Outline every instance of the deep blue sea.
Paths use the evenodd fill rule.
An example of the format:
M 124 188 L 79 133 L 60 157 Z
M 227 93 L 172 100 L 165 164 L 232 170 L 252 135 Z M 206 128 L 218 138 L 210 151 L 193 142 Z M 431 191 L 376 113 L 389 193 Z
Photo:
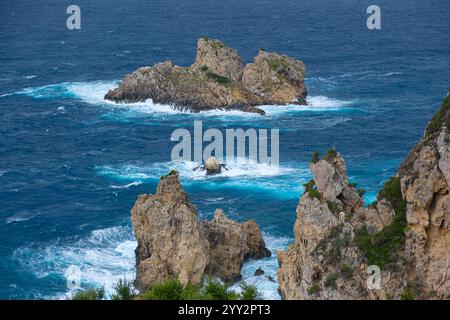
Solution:
M 127 0 L 68 1 L 58 0 L 34 1 L 0 1 L 0 299 L 31 299 L 60 298 L 69 294 L 65 276 L 68 267 L 75 265 L 82 270 L 82 286 L 105 286 L 107 290 L 120 278 L 133 279 L 135 245 L 130 223 L 130 210 L 139 194 L 153 193 L 160 176 L 175 168 L 180 171 L 182 182 L 202 218 L 211 218 L 215 208 L 223 208 L 230 217 L 238 220 L 255 219 L 262 228 L 266 242 L 274 253 L 292 241 L 296 206 L 305 182 L 311 177 L 308 167 L 312 152 L 335 147 L 346 158 L 350 179 L 366 190 L 366 201 L 372 201 L 379 187 L 390 177 L 421 135 L 428 121 L 439 107 L 450 85 L 450 22 L 448 15 L 449 0 L 399 0 L 395 1 L 321 0 Z M 105 102 L 102 96 L 125 75 L 138 67 L 169 59 L 180 65 L 189 65 L 194 61 L 196 41 L 201 36 L 219 38 L 239 51 L 245 62 L 250 62 L 261 47 L 300 58 L 306 64 L 310 106 L 266 107 L 267 116 L 220 112 L 193 114 L 177 112 L 150 102 L 124 105 Z M 235 166 L 222 175 L 208 178 L 192 171 L 193 163 L 171 163 L 171 132 L 177 128 L 192 129 L 194 120 L 202 120 L 204 128 L 280 128 L 280 167 L 276 168 L 261 164 Z M 243 270 L 244 279 L 259 286 L 266 298 L 278 299 L 277 284 L 252 275 L 259 266 L 276 279 L 276 254 L 270 258 L 246 263 Z M 366 7 L 375 3 L 382 9 L 382 30 L 366 29 Z M 81 7 L 81 30 L 66 29 L 66 7 L 75 3 Z

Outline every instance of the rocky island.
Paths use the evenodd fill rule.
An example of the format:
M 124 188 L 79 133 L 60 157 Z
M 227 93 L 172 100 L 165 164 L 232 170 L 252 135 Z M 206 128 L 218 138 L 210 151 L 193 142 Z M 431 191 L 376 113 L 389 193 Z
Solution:
M 228 218 L 221 209 L 217 209 L 211 221 L 199 221 L 196 209 L 189 201 L 186 193 L 181 186 L 177 172 L 173 171 L 162 177 L 158 185 L 156 195 L 140 195 L 132 211 L 132 224 L 138 245 L 136 249 L 136 278 L 135 285 L 142 293 L 153 284 L 172 278 L 176 278 L 183 284 L 199 285 L 205 275 L 214 275 L 225 281 L 235 281 L 240 279 L 241 266 L 245 260 L 250 258 L 257 259 L 270 256 L 270 252 L 266 247 L 259 228 L 255 221 L 251 220 L 243 223 L 238 223 Z
M 286 251 L 278 252 L 279 267 L 278 276 L 280 294 L 287 299 L 450 299 L 450 110 L 450 97 L 448 95 L 441 108 L 428 125 L 423 137 L 401 165 L 396 175 L 386 182 L 378 194 L 376 202 L 367 207 L 363 206 L 362 193 L 348 180 L 345 162 L 337 152 L 331 150 L 321 159 L 316 153 L 310 167 L 315 178 L 305 185 L 305 192 L 300 199 L 297 209 L 297 218 L 294 228 L 295 240 Z M 380 272 L 379 281 L 373 276 L 378 267 Z
M 263 110 L 256 107 L 262 105 L 278 105 L 293 104 L 306 105 L 307 90 L 304 82 L 306 69 L 302 62 L 288 56 L 260 49 L 253 62 L 244 66 L 241 58 L 236 50 L 228 47 L 221 41 L 207 38 L 199 38 L 197 45 L 197 55 L 194 63 L 187 67 L 176 66 L 170 61 L 161 62 L 149 67 L 142 67 L 124 77 L 118 88 L 111 90 L 105 95 L 105 99 L 117 102 L 140 102 L 150 99 L 155 103 L 168 105 L 173 108 L 195 112 L 215 109 L 234 110 L 264 114 Z

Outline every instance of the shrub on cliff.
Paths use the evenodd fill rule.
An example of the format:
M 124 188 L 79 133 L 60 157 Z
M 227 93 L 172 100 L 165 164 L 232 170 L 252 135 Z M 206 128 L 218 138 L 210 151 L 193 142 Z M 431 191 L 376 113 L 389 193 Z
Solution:
M 428 125 L 426 129 L 426 137 L 428 138 L 441 129 L 442 125 L 445 125 L 450 132 L 450 95 L 448 95 L 444 101 L 440 109 L 434 116 Z
M 245 283 L 246 282 L 241 283 L 241 293 L 231 290 L 229 284 L 225 284 L 215 279 L 209 279 L 201 286 L 195 286 L 190 284 L 184 285 L 177 279 L 172 278 L 155 284 L 147 291 L 140 295 L 141 298 L 145 300 L 256 300 L 260 298 L 260 294 L 256 287 Z
M 133 300 L 136 296 L 136 292 L 131 281 L 124 279 L 120 279 L 119 281 L 114 287 L 115 292 L 111 297 L 112 300 Z
M 72 297 L 72 300 L 103 300 L 105 297 L 105 291 L 103 287 L 101 288 L 89 288 L 84 290 L 80 290 L 75 293 Z
M 378 195 L 378 200 L 384 199 L 388 201 L 394 209 L 395 215 L 393 222 L 378 233 L 371 235 L 363 228 L 357 231 L 356 234 L 355 241 L 359 248 L 368 260 L 369 265 L 375 265 L 382 267 L 394 261 L 396 252 L 397 250 L 405 240 L 404 230 L 406 226 L 406 202 L 403 200 L 401 192 L 400 179 L 399 177 L 393 177 L 386 183 Z

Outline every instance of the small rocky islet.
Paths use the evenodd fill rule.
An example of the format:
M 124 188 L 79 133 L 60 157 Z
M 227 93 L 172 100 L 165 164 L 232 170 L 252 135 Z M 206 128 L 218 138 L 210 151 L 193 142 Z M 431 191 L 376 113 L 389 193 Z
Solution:
M 111 90 L 105 95 L 105 99 L 120 103 L 142 102 L 151 99 L 153 103 L 167 105 L 172 108 L 193 112 L 198 112 L 216 109 L 229 110 L 237 110 L 265 115 L 264 111 L 257 107 L 263 105 L 284 105 L 289 104 L 306 105 L 307 89 L 305 83 L 306 68 L 302 62 L 286 55 L 270 52 L 260 49 L 258 54 L 251 63 L 244 65 L 240 56 L 236 50 L 227 46 L 219 40 L 204 38 L 200 38 L 197 43 L 197 50 L 195 62 L 191 66 L 184 67 L 175 65 L 170 61 L 161 62 L 151 66 L 142 67 L 125 76 L 118 87 Z

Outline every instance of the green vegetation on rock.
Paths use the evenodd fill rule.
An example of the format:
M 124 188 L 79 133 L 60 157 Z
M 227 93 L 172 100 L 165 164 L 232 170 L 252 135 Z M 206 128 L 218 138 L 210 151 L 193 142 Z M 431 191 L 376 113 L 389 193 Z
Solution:
M 340 273 L 344 279 L 348 280 L 352 278 L 353 276 L 353 270 L 349 265 L 343 264 L 340 268 Z
M 313 152 L 312 156 L 311 163 L 315 163 L 314 164 L 320 161 L 320 156 L 319 152 Z
M 328 274 L 326 278 L 324 283 L 325 287 L 330 288 L 337 289 L 337 285 L 336 281 L 338 277 L 336 274 Z
M 206 76 L 210 79 L 214 80 L 216 82 L 221 85 L 223 85 L 225 86 L 230 84 L 231 82 L 231 81 L 228 77 L 222 76 L 212 72 L 207 72 Z
M 89 288 L 84 290 L 80 290 L 75 293 L 72 297 L 72 300 L 101 300 L 105 298 L 105 291 L 103 287 L 101 288 Z
M 161 176 L 161 179 L 164 179 L 168 177 L 173 175 L 177 175 L 178 173 L 178 171 L 176 170 L 171 170 L 169 173 L 164 176 Z
M 310 287 L 307 290 L 307 291 L 309 295 L 313 295 L 317 294 L 320 290 L 320 286 L 318 285 L 314 285 Z
M 288 67 L 289 65 L 288 63 L 284 57 L 279 57 L 281 58 L 273 59 L 269 58 L 265 58 L 265 60 L 269 67 L 269 69 L 275 72 L 278 72 L 283 69 Z
M 209 279 L 201 286 L 195 286 L 190 284 L 184 285 L 177 279 L 168 279 L 162 282 L 154 284 L 149 290 L 140 295 L 141 298 L 145 300 L 255 300 L 260 298 L 260 294 L 255 286 L 249 285 L 244 282 L 240 284 L 241 289 L 241 293 L 231 290 L 229 284 L 224 284 L 217 280 L 213 279 Z
M 311 199 L 315 198 L 321 201 L 322 200 L 322 196 L 319 191 L 317 191 L 314 180 L 310 180 L 308 183 L 304 184 L 305 190 L 308 194 Z
M 397 249 L 404 243 L 405 238 L 404 231 L 406 227 L 406 202 L 403 200 L 401 192 L 400 179 L 399 177 L 393 177 L 386 183 L 378 195 L 378 200 L 384 199 L 388 201 L 394 209 L 395 215 L 393 222 L 378 233 L 376 234 L 370 235 L 365 228 L 358 229 L 355 236 L 355 241 L 361 251 L 367 259 L 369 265 L 376 265 L 381 268 L 394 261 L 395 259 Z
M 450 95 L 448 95 L 444 101 L 440 109 L 434 116 L 431 120 L 426 129 L 426 137 L 428 138 L 441 129 L 442 125 L 445 125 L 450 132 Z
M 131 281 L 124 279 L 120 279 L 118 283 L 114 285 L 114 288 L 115 292 L 111 297 L 112 300 L 133 300 L 136 296 L 137 295 L 135 289 L 134 289 L 132 281 Z
M 405 288 L 402 293 L 400 297 L 401 300 L 414 300 L 414 298 L 412 294 L 411 289 L 409 287 L 405 287 Z
M 327 200 L 327 204 L 328 208 L 332 213 L 336 215 L 337 214 L 339 214 L 341 210 L 339 204 L 335 202 Z
M 337 156 L 337 151 L 333 148 L 329 148 L 323 158 L 325 160 L 330 160 Z

